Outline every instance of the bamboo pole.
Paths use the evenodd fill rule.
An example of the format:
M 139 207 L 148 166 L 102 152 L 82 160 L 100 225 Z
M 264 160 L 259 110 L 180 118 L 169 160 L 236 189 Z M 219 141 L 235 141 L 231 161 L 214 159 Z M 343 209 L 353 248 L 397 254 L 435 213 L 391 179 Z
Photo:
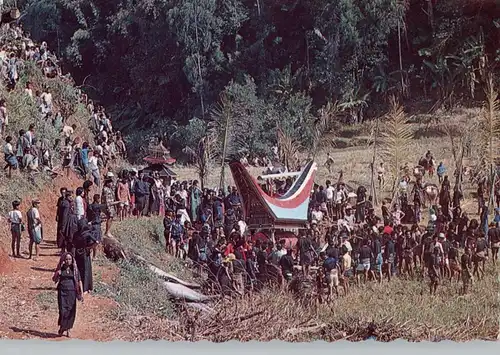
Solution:
M 378 201 L 376 188 L 375 183 L 375 166 L 376 156 L 377 142 L 377 138 L 379 126 L 379 121 L 377 118 L 376 125 L 374 130 L 373 149 L 373 153 L 371 165 L 371 183 L 370 190 L 371 190 L 370 194 L 373 198 L 373 202 L 374 206 L 378 206 Z

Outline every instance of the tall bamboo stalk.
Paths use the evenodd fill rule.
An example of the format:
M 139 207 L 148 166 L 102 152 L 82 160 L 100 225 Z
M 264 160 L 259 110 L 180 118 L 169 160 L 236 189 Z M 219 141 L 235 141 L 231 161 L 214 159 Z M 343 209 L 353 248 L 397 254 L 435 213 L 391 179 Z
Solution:
M 378 206 L 377 191 L 376 192 L 375 179 L 375 165 L 377 149 L 377 138 L 379 127 L 379 121 L 377 118 L 373 135 L 374 136 L 373 141 L 373 152 L 371 166 L 371 182 L 370 187 L 371 191 L 370 194 L 373 198 L 373 202 L 374 206 Z
M 498 139 L 500 132 L 500 121 L 498 115 L 499 106 L 498 95 L 494 87 L 494 82 L 493 77 L 490 73 L 487 80 L 486 93 L 486 105 L 484 113 L 484 135 L 485 135 L 488 153 L 488 167 L 490 179 L 490 191 L 487 207 L 491 211 L 494 204 L 494 187 L 497 176 L 496 169 L 496 156 L 498 148 Z
M 224 116 L 225 122 L 224 127 L 223 144 L 221 158 L 221 173 L 219 185 L 220 190 L 224 191 L 225 187 L 225 162 L 227 155 L 229 139 L 229 134 L 231 115 L 231 111 L 229 105 L 227 104 L 227 100 L 226 96 L 222 96 L 222 113 Z

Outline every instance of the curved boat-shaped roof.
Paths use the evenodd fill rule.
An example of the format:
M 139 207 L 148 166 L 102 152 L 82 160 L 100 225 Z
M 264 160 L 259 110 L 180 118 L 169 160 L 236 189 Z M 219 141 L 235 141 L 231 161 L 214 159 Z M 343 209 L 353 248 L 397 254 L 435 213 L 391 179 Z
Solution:
M 299 225 L 303 225 L 307 220 L 310 194 L 313 187 L 315 175 L 317 170 L 316 162 L 311 161 L 304 168 L 290 189 L 285 195 L 276 198 L 268 195 L 264 192 L 254 177 L 252 177 L 244 166 L 239 162 L 234 162 L 229 165 L 235 182 L 241 195 L 244 212 L 249 226 L 257 226 L 262 227 Z

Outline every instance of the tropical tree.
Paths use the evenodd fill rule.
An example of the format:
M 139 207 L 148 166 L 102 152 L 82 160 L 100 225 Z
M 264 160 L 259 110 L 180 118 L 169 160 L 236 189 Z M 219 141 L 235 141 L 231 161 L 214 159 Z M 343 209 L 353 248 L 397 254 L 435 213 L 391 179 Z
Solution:
M 206 185 L 207 179 L 210 174 L 213 161 L 216 155 L 216 136 L 211 132 L 207 132 L 207 134 L 203 136 L 195 146 L 185 146 L 182 151 L 190 157 L 198 175 L 202 190 Z
M 400 176 L 400 170 L 404 161 L 404 157 L 408 154 L 406 152 L 413 137 L 413 133 L 410 126 L 407 123 L 407 119 L 403 107 L 393 95 L 390 100 L 390 109 L 386 116 L 386 120 L 384 122 L 384 129 L 381 133 L 381 144 L 380 149 L 383 159 L 389 168 L 389 172 L 394 180 L 392 189 L 393 201 L 396 196 L 398 183 Z
M 491 189 L 488 203 L 488 207 L 492 206 L 494 202 L 494 188 L 497 176 L 497 160 L 500 146 L 499 142 L 500 136 L 500 119 L 499 114 L 500 104 L 498 100 L 498 93 L 494 86 L 493 76 L 490 74 L 487 79 L 485 91 L 486 95 L 486 99 L 482 115 L 483 115 L 481 124 L 483 141 L 482 144 L 484 155 L 484 163 L 489 175 L 490 189 Z

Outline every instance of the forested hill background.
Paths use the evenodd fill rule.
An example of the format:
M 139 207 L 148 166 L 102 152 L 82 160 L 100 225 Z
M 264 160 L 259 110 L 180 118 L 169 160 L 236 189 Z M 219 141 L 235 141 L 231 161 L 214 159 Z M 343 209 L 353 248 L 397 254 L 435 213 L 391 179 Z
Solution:
M 339 121 L 358 122 L 376 117 L 387 108 L 388 97 L 395 94 L 403 98 L 407 110 L 439 108 L 447 109 L 457 104 L 475 105 L 483 98 L 483 83 L 489 73 L 495 73 L 500 55 L 500 4 L 496 0 L 144 0 L 18 0 L 24 15 L 22 22 L 35 40 L 46 40 L 64 61 L 63 69 L 71 72 L 76 81 L 111 112 L 116 125 L 133 136 L 152 129 L 167 133 L 171 145 L 180 150 L 185 146 L 195 146 L 211 127 L 219 130 L 230 121 L 235 132 L 240 132 L 240 151 L 264 152 L 280 137 L 299 142 L 303 148 L 314 148 L 318 125 L 324 117 L 334 115 Z

